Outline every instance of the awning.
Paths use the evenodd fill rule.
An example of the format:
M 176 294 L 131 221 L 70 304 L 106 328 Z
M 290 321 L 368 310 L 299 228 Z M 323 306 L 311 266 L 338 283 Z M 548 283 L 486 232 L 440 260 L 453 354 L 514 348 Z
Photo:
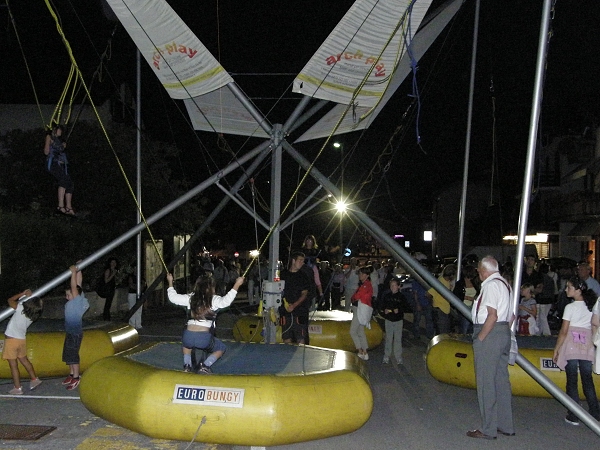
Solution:
M 596 221 L 588 221 L 584 222 L 581 222 L 575 225 L 568 235 L 569 237 L 584 241 L 587 240 L 591 240 L 595 237 L 600 235 L 600 222 Z

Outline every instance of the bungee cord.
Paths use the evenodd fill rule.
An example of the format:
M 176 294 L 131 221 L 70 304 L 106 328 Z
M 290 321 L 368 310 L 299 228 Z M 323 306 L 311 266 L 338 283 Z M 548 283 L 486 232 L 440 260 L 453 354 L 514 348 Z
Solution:
M 90 103 L 106 139 L 114 155 L 122 175 L 130 192 L 151 239 L 155 250 L 164 269 L 167 270 L 167 266 L 157 246 L 156 241 L 143 213 L 140 205 L 121 162 L 114 148 L 95 105 L 91 97 L 89 90 L 84 81 L 82 73 L 79 69 L 71 48 L 69 43 L 62 29 L 59 18 L 52 7 L 49 0 L 44 0 L 48 9 L 56 24 L 57 30 L 65 46 L 72 64 L 72 70 L 80 81 L 85 90 L 86 94 L 90 100 Z

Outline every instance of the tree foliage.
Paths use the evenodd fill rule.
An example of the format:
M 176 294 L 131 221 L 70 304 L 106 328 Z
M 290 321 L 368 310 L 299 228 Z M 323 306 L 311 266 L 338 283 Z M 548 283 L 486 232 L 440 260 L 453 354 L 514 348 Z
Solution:
M 112 125 L 110 132 L 111 147 L 99 126 L 81 122 L 66 132 L 70 174 L 74 182 L 73 206 L 79 215 L 77 219 L 55 213 L 57 202 L 57 187 L 53 178 L 46 170 L 43 150 L 44 134 L 42 130 L 27 131 L 15 130 L 0 138 L 0 239 L 1 263 L 0 286 L 3 292 L 11 292 L 28 287 L 37 287 L 59 275 L 77 260 L 88 256 L 135 226 L 137 206 L 132 194 L 136 188 L 136 134 L 134 129 L 119 125 Z M 185 193 L 190 187 L 174 177 L 171 169 L 179 153 L 174 146 L 158 142 L 143 142 L 141 159 L 142 187 L 141 207 L 146 219 Z M 195 198 L 150 226 L 154 239 L 164 239 L 166 255 L 173 235 L 193 232 L 205 218 L 201 206 L 202 198 Z M 110 252 L 123 262 L 135 260 L 135 243 L 131 240 Z M 90 271 L 100 272 L 103 261 L 99 261 Z M 141 234 L 143 240 L 150 239 L 147 230 Z M 85 278 L 91 282 L 93 273 Z

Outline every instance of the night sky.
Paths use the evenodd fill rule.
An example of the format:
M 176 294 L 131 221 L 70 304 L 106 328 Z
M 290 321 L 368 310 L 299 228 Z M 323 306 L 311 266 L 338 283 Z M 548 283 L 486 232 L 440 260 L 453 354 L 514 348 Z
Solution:
M 359 190 L 360 205 L 391 230 L 424 218 L 431 210 L 433 199 L 442 188 L 462 180 L 473 25 L 474 1 L 468 0 L 420 63 L 417 77 L 421 107 L 419 125 L 421 143 L 417 144 L 415 107 L 403 118 L 412 101 L 410 82 L 405 82 L 368 131 L 340 136 L 347 156 L 344 187 Z M 241 87 L 274 123 L 284 123 L 297 101 L 297 95 L 291 93 L 291 82 L 353 2 L 340 0 L 334 3 L 312 0 L 290 2 L 274 0 L 248 1 L 198 1 L 175 0 L 168 1 Z M 487 184 L 492 170 L 493 122 L 495 117 L 495 145 L 498 152 L 499 190 L 509 203 L 522 191 L 522 177 L 527 143 L 542 2 L 515 0 L 482 0 L 471 145 L 470 180 Z M 541 126 L 542 143 L 567 132 L 579 134 L 598 123 L 600 102 L 598 50 L 600 46 L 600 2 L 593 0 L 573 2 L 558 1 L 552 25 L 553 33 L 549 47 Z M 230 158 L 216 149 L 216 138 L 207 133 L 192 133 L 176 107 L 144 64 L 143 71 L 143 111 L 146 128 L 158 138 L 178 142 L 186 162 L 181 175 L 199 181 Z M 61 93 L 69 67 L 68 57 L 44 3 L 14 1 L 9 2 L 41 103 L 54 103 Z M 105 18 L 99 1 L 54 0 L 67 37 L 83 74 L 89 80 L 116 25 Z M 0 101 L 4 103 L 35 103 L 19 46 L 5 7 L 0 7 L 1 29 Z M 125 31 L 117 26 L 112 42 L 110 60 L 104 61 L 105 81 L 93 85 L 95 101 L 101 101 L 115 92 L 114 83 L 134 82 L 134 47 Z M 341 156 L 330 149 L 315 165 L 337 183 L 340 171 L 333 172 Z M 389 170 L 359 189 L 396 130 L 389 153 L 381 162 Z M 326 235 L 328 218 L 315 213 L 298 223 L 299 235 L 321 221 Z M 261 141 L 226 136 L 229 146 L 236 152 L 255 147 Z M 310 160 L 314 158 L 322 142 L 317 140 L 296 146 Z M 269 167 L 265 167 L 255 178 L 264 196 L 268 198 Z M 283 176 L 295 183 L 298 166 L 287 158 Z M 316 186 L 310 181 L 300 195 L 299 201 Z M 222 195 L 215 189 L 212 194 L 217 201 Z M 229 213 L 233 218 L 240 213 L 232 208 Z M 291 192 L 284 188 L 284 203 Z

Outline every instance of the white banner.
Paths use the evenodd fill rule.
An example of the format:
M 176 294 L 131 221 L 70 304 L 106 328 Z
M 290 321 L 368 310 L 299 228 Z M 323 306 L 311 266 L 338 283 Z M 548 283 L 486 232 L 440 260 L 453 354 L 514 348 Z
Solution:
M 268 138 L 269 136 L 243 105 L 231 92 L 226 86 L 207 94 L 193 98 L 183 100 L 194 128 L 196 130 L 210 131 L 220 133 Z
M 394 93 L 412 70 L 410 57 L 405 53 L 398 65 L 388 88 L 375 108 L 367 107 L 351 107 L 336 130 L 336 135 L 367 128 L 372 123 Z M 423 28 L 415 35 L 412 43 L 413 57 L 418 61 L 424 54 L 461 7 L 464 0 L 449 0 L 428 17 L 428 22 L 423 24 Z M 329 136 L 347 108 L 347 104 L 338 104 L 327 113 L 320 121 L 315 124 L 294 142 L 299 142 Z
M 357 0 L 294 81 L 294 92 L 343 104 L 350 104 L 354 98 L 354 105 L 361 107 L 373 107 L 384 93 L 398 63 L 406 50 L 405 34 L 409 42 L 417 30 L 432 0 Z M 372 70 L 363 85 L 364 79 L 372 68 Z M 411 11 L 408 6 L 414 3 Z
M 219 88 L 233 81 L 229 75 L 169 5 L 163 0 L 106 0 L 135 43 L 141 53 L 172 98 L 177 99 L 184 99 L 201 95 Z

